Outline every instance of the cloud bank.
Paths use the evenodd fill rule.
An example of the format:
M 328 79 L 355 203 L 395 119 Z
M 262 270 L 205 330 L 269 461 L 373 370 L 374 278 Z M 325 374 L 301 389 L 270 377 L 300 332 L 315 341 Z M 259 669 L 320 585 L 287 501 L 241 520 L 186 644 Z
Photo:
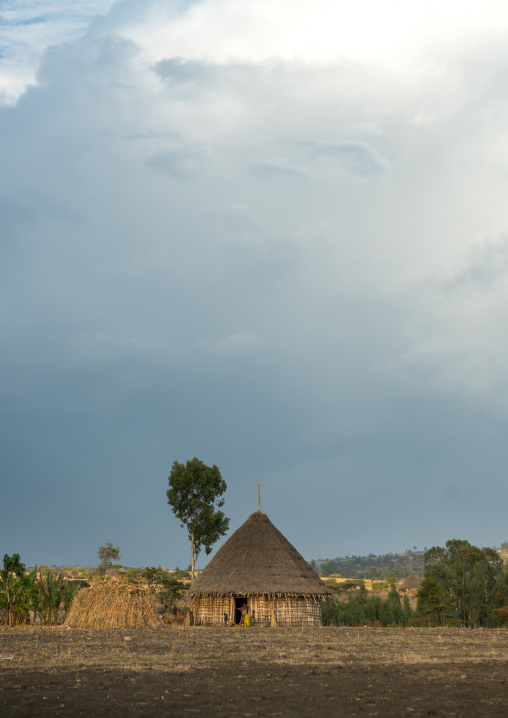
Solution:
M 5 480 L 11 506 L 29 497 L 29 511 L 13 512 L 1 534 L 3 551 L 24 553 L 27 561 L 87 562 L 106 540 L 120 545 L 127 564 L 186 564 L 185 537 L 164 503 L 171 462 L 196 457 L 219 466 L 229 486 L 227 509 L 236 528 L 256 506 L 256 483 L 262 482 L 265 511 L 305 555 L 383 552 L 442 542 L 454 536 L 484 545 L 505 540 L 504 427 L 507 407 L 506 264 L 505 42 L 506 10 L 498 1 L 483 6 L 429 3 L 341 3 L 204 1 L 171 3 L 135 1 L 81 5 L 101 13 L 80 33 L 47 42 L 32 88 L 7 64 L 10 103 L 0 109 L 0 390 Z M 38 556 L 33 544 L 48 514 L 55 529 L 44 529 Z M 50 23 L 64 5 L 44 6 Z M 11 57 L 18 47 L 10 34 Z

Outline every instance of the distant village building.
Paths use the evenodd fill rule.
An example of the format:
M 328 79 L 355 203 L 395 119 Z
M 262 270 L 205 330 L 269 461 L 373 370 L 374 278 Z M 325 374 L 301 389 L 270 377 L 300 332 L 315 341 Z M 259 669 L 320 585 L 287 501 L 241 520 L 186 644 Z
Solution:
M 276 626 L 322 626 L 321 604 L 323 600 L 331 598 L 331 591 L 321 580 L 309 564 L 269 520 L 268 516 L 258 510 L 230 537 L 192 584 L 187 601 L 196 625 L 223 625 L 226 613 L 229 622 L 240 624 L 242 608 L 245 602 L 255 625 Z
M 399 590 L 402 594 L 415 595 L 419 589 L 421 585 L 421 581 L 419 577 L 415 574 L 411 573 L 402 583 L 399 587 Z

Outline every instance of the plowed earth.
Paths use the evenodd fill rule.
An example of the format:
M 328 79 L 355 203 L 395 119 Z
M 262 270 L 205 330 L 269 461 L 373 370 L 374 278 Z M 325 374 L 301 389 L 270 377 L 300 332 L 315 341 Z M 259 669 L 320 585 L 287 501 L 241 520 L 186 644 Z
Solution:
M 430 716 L 470 718 L 508 718 L 508 630 L 324 628 L 315 629 L 217 628 L 162 628 L 156 631 L 82 631 L 64 628 L 0 628 L 0 717 L 17 716 L 257 716 L 366 716 L 420 718 Z

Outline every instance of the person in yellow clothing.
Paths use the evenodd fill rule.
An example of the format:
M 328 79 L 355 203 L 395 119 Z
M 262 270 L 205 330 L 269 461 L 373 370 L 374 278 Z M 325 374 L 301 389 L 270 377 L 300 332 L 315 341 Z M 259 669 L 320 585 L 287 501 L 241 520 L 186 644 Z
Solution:
M 243 624 L 246 628 L 250 626 L 250 616 L 248 606 L 246 602 L 245 601 L 241 609 L 241 615 Z

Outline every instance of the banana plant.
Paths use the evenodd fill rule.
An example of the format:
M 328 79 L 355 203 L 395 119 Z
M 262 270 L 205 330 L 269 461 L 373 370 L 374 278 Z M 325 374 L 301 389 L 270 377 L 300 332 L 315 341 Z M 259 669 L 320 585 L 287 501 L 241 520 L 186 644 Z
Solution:
M 79 591 L 83 587 L 78 583 L 72 583 L 66 580 L 64 583 L 63 597 L 65 613 L 66 615 L 69 610 L 74 599 Z
M 54 575 L 52 571 L 48 569 L 44 575 L 40 577 L 39 586 L 39 594 L 41 621 L 44 624 L 56 624 L 59 609 L 63 599 L 64 589 L 64 578 L 60 575 Z
M 15 613 L 19 614 L 20 610 L 28 610 L 31 606 L 33 597 L 36 591 L 35 581 L 36 569 L 28 574 L 24 565 L 20 560 L 19 554 L 14 554 L 10 556 L 5 553 L 3 561 L 3 569 L 0 570 L 0 607 L 5 607 L 7 610 L 8 622 L 11 628 L 14 624 Z

